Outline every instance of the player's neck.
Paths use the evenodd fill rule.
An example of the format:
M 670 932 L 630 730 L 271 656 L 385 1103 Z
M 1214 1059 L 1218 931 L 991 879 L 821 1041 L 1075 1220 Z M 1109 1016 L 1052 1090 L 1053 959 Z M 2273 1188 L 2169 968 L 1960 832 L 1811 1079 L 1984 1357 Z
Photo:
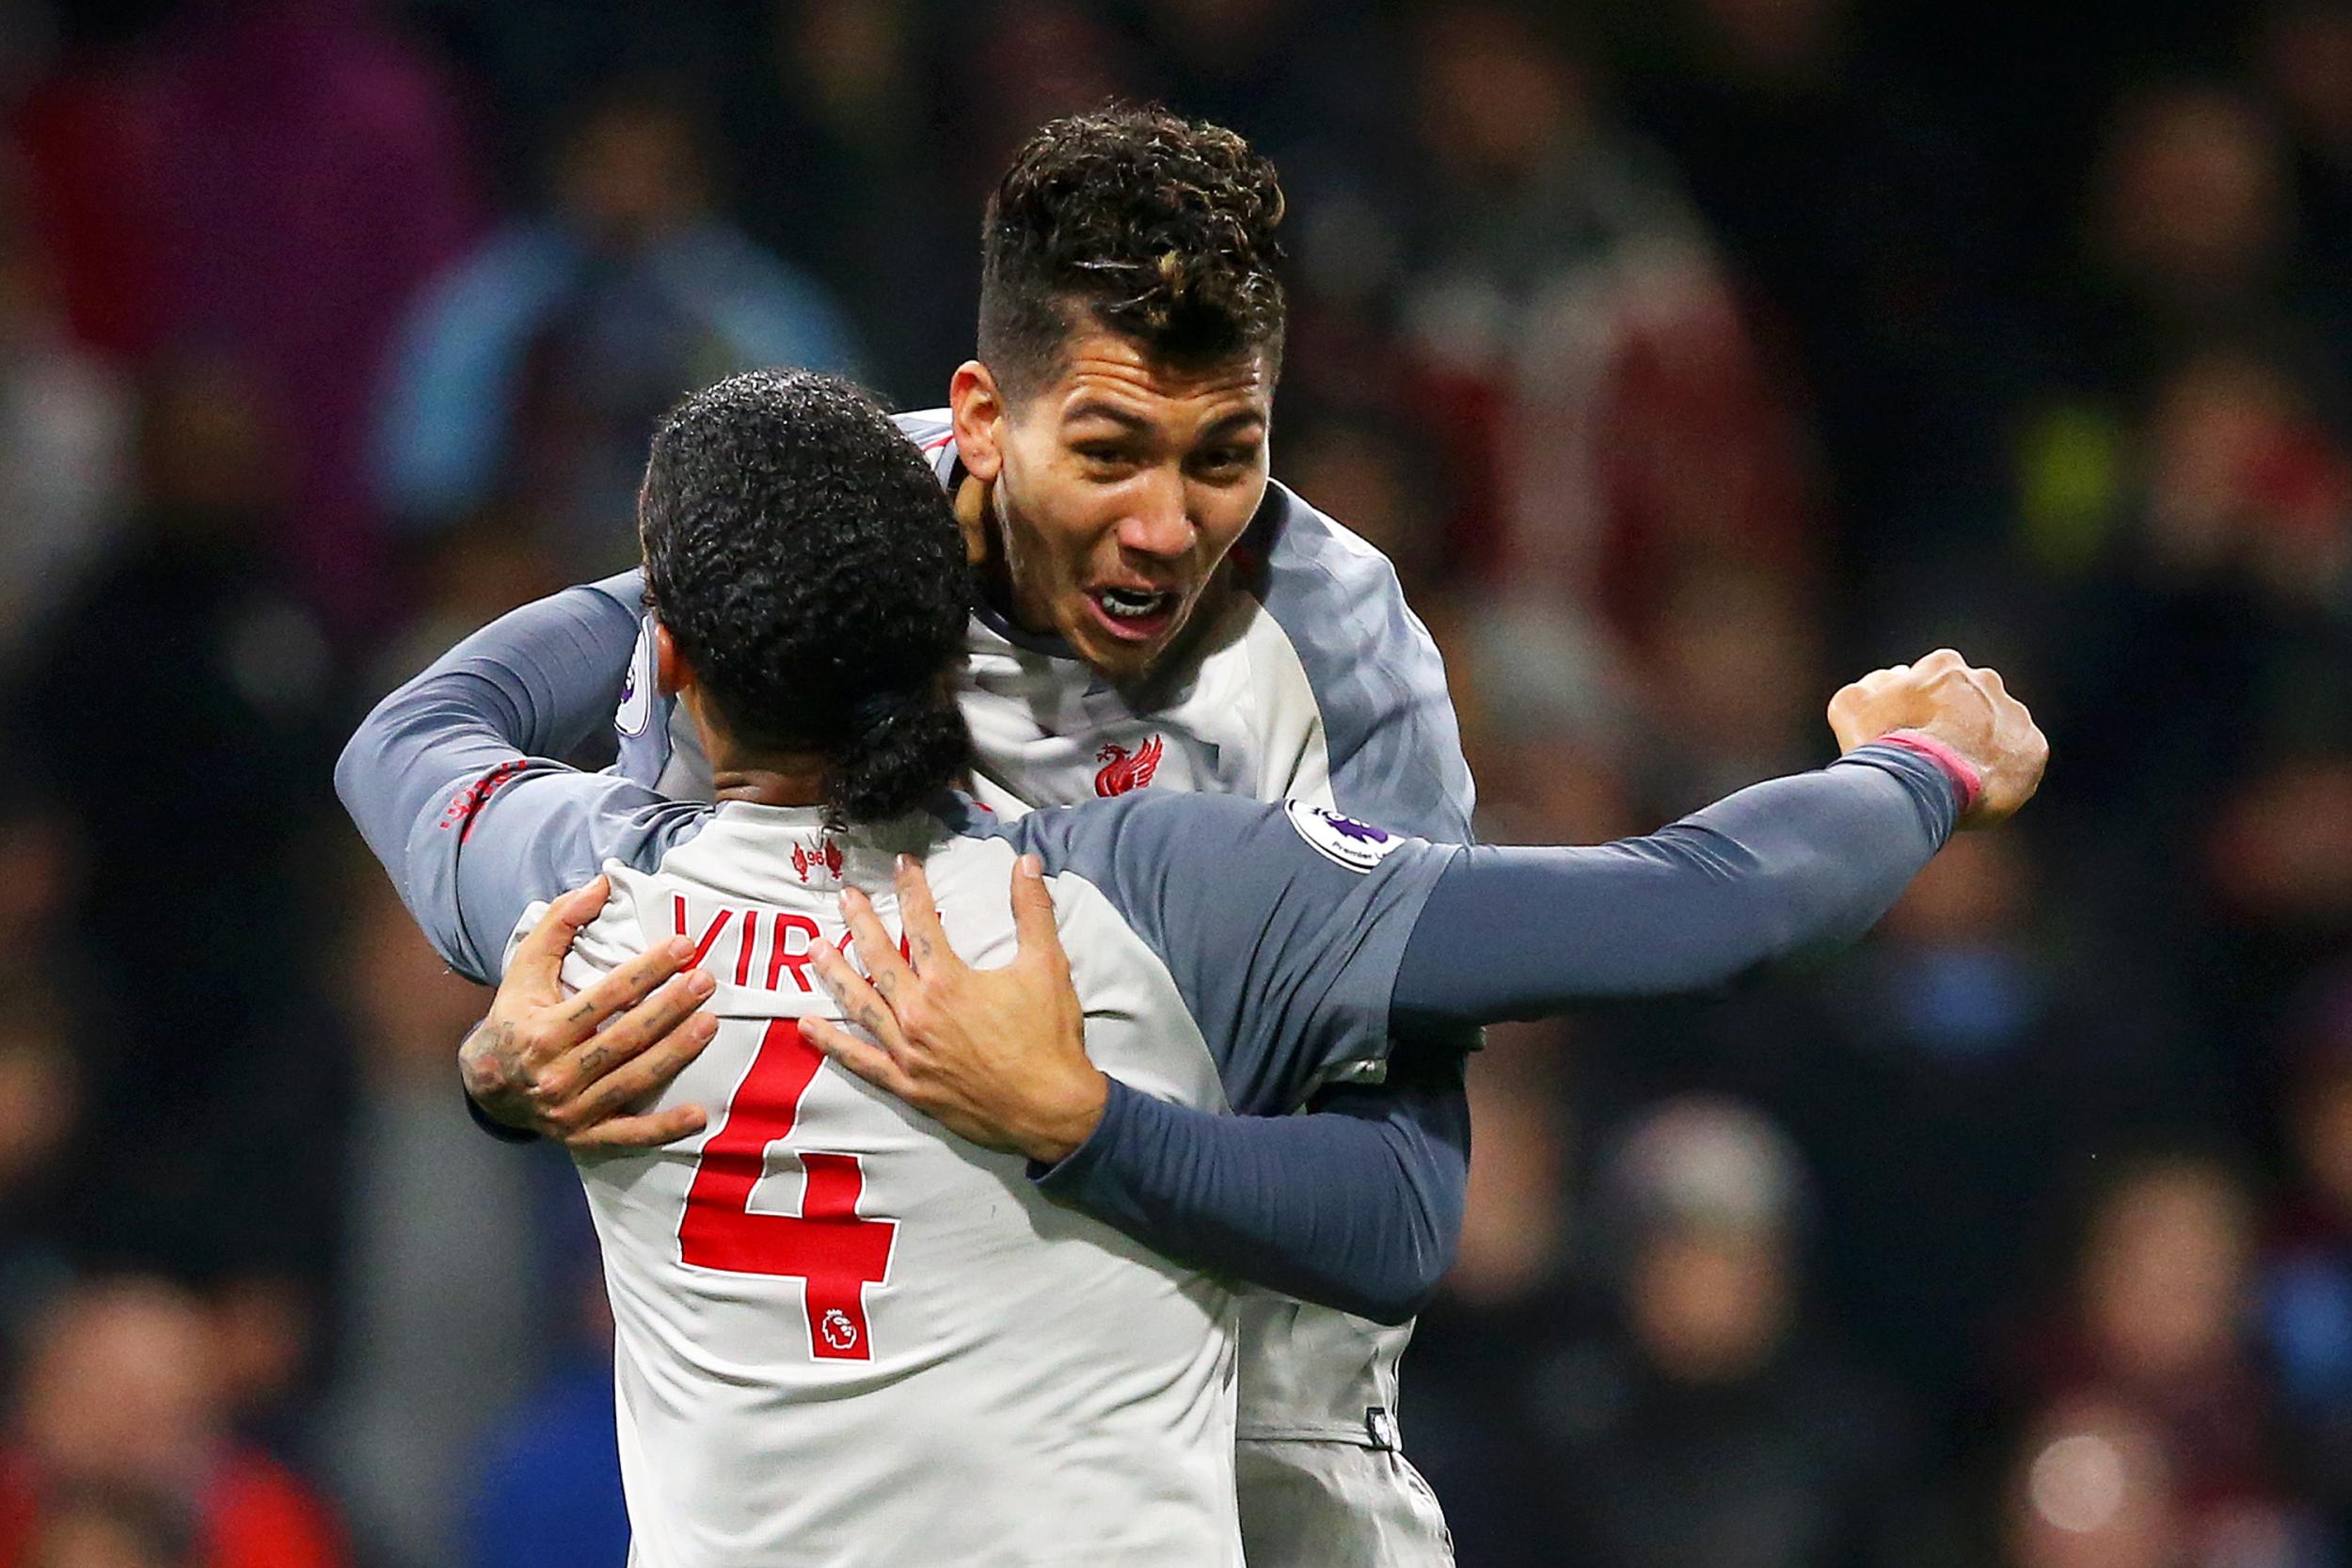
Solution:
M 710 765 L 714 797 L 719 802 L 740 801 L 781 807 L 805 807 L 822 804 L 827 760 L 818 752 L 781 751 L 738 744 L 730 731 L 707 708 L 700 687 L 689 687 L 677 693 Z
M 738 800 L 780 807 L 808 807 L 822 804 L 820 774 L 750 768 L 714 771 L 713 779 L 714 796 L 719 802 Z
M 1032 607 L 1025 615 L 1019 601 L 1004 549 L 1001 491 L 967 475 L 960 484 L 954 501 L 957 519 L 965 542 L 966 555 L 982 602 L 1011 624 L 1036 635 L 1052 633 L 1052 618 Z
M 732 753 L 723 745 L 712 752 L 714 799 L 722 802 L 737 800 L 780 807 L 805 807 L 822 804 L 826 767 L 822 757 L 810 753 Z

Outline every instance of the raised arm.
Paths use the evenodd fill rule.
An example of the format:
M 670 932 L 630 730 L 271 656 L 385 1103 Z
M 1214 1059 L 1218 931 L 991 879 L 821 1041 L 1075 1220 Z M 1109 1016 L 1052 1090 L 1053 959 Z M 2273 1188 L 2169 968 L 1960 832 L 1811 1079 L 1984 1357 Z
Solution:
M 952 963 L 898 975 L 887 1005 L 842 964 L 827 979 L 879 1046 L 835 1032 L 811 1037 L 847 1067 L 978 1140 L 1027 1151 L 1046 1190 L 1172 1257 L 1371 1317 L 1407 1314 L 1451 1257 L 1467 1149 L 1441 1069 L 1454 1055 L 1410 1043 L 1425 1031 L 1562 1009 L 1576 1001 L 1708 987 L 1809 946 L 1859 934 L 1897 895 L 1958 822 L 1996 822 L 2033 792 L 2047 749 L 2023 708 L 1955 657 L 1940 654 L 1841 691 L 1831 719 L 1850 754 L 1831 768 L 1755 787 L 1648 838 L 1589 849 L 1457 850 L 1397 840 L 1359 824 L 1207 796 L 1140 800 L 1025 819 L 1025 837 L 1073 861 L 1074 838 L 1093 833 L 1089 870 L 1171 965 L 1206 1033 L 1218 1036 L 1236 1108 L 1279 1108 L 1278 1074 L 1240 1043 L 1281 1038 L 1314 1060 L 1344 1055 L 1331 1030 L 1410 1047 L 1390 1057 L 1391 1087 L 1327 1091 L 1322 1104 L 1354 1114 L 1234 1119 L 1160 1103 L 1109 1085 L 1088 1064 L 1065 975 L 1047 963 L 978 973 Z M 1912 725 L 1916 735 L 1862 744 Z
M 479 981 L 494 978 L 505 944 L 527 907 L 588 882 L 610 857 L 636 862 L 689 827 L 699 808 L 673 805 L 615 777 L 581 774 L 553 759 L 579 746 L 610 711 L 608 698 L 589 695 L 583 672 L 623 669 L 637 633 L 636 612 L 611 584 L 568 590 L 511 612 L 472 636 L 378 705 L 345 747 L 335 770 L 339 796 L 421 927 L 451 967 Z
M 1895 744 L 1866 745 L 1825 769 L 1757 784 L 1646 837 L 1586 847 L 1470 847 L 1459 851 L 1435 884 L 1406 947 L 1390 1005 L 1397 1027 L 1493 1022 L 1559 1014 L 1582 1002 L 1709 990 L 1809 949 L 1851 941 L 1875 923 L 1946 841 L 1961 814 L 1962 789 L 1936 760 Z
M 843 899 L 874 985 L 828 954 L 818 972 L 874 1044 L 823 1023 L 803 1026 L 818 1049 L 970 1139 L 1027 1153 L 1042 1190 L 1171 1258 L 1369 1318 L 1398 1322 L 1419 1309 L 1450 1262 L 1458 1235 L 1470 1149 L 1458 1049 L 1470 1026 L 1594 1000 L 1708 987 L 1814 943 L 1859 933 L 1940 846 L 1960 811 L 1961 790 L 1939 762 L 1912 749 L 1867 746 L 1833 768 L 1754 788 L 1650 838 L 1591 849 L 1461 850 L 1391 838 L 1348 820 L 1219 797 L 1176 796 L 1064 813 L 1025 828 L 1057 871 L 1080 874 L 1106 894 L 1166 962 L 1216 1052 L 1236 1109 L 1279 1113 L 1329 1065 L 1374 1059 L 1386 1082 L 1323 1089 L 1312 1115 L 1221 1117 L 1156 1101 L 1108 1079 L 1089 1064 L 1039 867 L 1017 870 L 1012 899 L 1024 927 L 1021 958 L 998 972 L 963 967 L 936 930 L 919 869 L 902 870 L 898 895 L 914 956 L 903 959 L 857 895 Z
M 1537 1017 L 1591 998 L 1645 996 L 1708 989 L 1810 947 L 1854 939 L 1878 919 L 1957 827 L 1988 827 L 2007 819 L 2035 793 L 2047 759 L 2048 743 L 1994 671 L 1972 669 L 1948 649 L 1918 662 L 1875 673 L 1833 698 L 1828 716 L 1845 754 L 1826 770 L 1756 785 L 1645 838 L 1589 848 L 1472 847 L 1462 851 L 1433 888 L 1406 946 L 1390 1005 L 1401 1026 Z

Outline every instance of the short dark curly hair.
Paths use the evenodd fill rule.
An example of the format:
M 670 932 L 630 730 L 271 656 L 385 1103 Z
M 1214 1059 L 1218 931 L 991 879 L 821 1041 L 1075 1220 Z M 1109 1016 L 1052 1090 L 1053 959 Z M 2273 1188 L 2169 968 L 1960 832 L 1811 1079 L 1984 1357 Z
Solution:
M 1151 357 L 1188 368 L 1220 363 L 1255 350 L 1278 372 L 1286 322 L 1277 230 L 1286 205 L 1274 166 L 1232 130 L 1152 107 L 1112 105 L 1047 122 L 1022 147 L 985 206 L 978 355 L 1012 396 L 1025 396 L 1053 378 L 1062 350 L 1085 310 L 1096 325 L 1136 341 Z
M 850 383 L 810 371 L 763 371 L 736 375 L 684 399 L 657 428 L 639 505 L 648 600 L 734 736 L 757 751 L 818 753 L 827 759 L 824 803 L 834 825 L 901 815 L 956 781 L 969 764 L 969 737 L 948 679 L 961 646 L 973 588 L 960 531 L 935 474 L 876 403 Z

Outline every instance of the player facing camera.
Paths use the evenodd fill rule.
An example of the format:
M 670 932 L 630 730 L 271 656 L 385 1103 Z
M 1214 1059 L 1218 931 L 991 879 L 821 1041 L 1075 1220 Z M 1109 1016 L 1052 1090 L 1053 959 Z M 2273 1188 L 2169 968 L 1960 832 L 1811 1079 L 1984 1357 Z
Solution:
M 1827 768 L 1759 784 L 1643 841 L 1597 848 L 1464 847 L 1385 831 L 1320 802 L 1149 788 L 1013 816 L 944 790 L 967 749 L 942 684 L 963 561 L 946 517 L 873 404 L 825 377 L 741 376 L 683 404 L 658 434 L 642 505 L 648 587 L 583 586 L 509 612 L 383 701 L 338 759 L 338 790 L 438 952 L 456 971 L 551 1003 L 579 1038 L 494 1015 L 462 1053 L 476 1098 L 509 1083 L 565 1137 L 597 1227 L 613 1313 L 622 1467 L 639 1559 L 696 1568 L 819 1560 L 1032 1568 L 1035 1522 L 1053 1520 L 1055 1560 L 1244 1568 L 1247 1386 L 1233 1372 L 1252 1323 L 1237 1281 L 1279 1295 L 1284 1318 L 1357 1318 L 1352 1346 L 1419 1310 L 1458 1235 L 1469 1133 L 1459 1088 L 1466 1030 L 1599 1000 L 1708 988 L 1867 927 L 1961 823 L 1997 821 L 2033 791 L 2045 748 L 2023 706 L 1949 651 L 1849 687 L 1830 713 L 1845 753 Z M 639 679 L 672 684 L 716 767 L 707 804 L 554 762 L 582 717 L 560 699 L 567 661 L 617 659 L 648 594 L 660 617 Z M 1330 1494 L 1402 1460 L 1362 1444 L 1290 1462 Z M 1366 1528 L 1422 1523 L 1383 1506 Z M 1344 1080 L 1345 1108 L 1311 1109 Z
M 1427 1568 L 1452 1560 L 1429 1490 L 1395 1449 L 1395 1365 L 1457 1233 L 1469 1162 L 1455 1023 L 1529 1016 L 1573 997 L 1708 985 L 1825 934 L 1865 922 L 1956 821 L 1994 821 L 2032 791 L 2039 734 L 1987 673 L 1950 654 L 1882 673 L 1839 698 L 1832 722 L 1848 756 L 1818 774 L 1772 782 L 1644 842 L 1597 851 L 1444 847 L 1470 838 L 1472 794 L 1441 664 L 1385 557 L 1265 472 L 1267 415 L 1282 344 L 1273 175 L 1232 134 L 1152 111 L 1108 110 L 1043 126 L 1013 161 L 982 235 L 986 281 L 977 356 L 951 378 L 951 407 L 898 415 L 981 567 L 953 689 L 968 726 L 974 816 L 861 824 L 843 786 L 887 725 L 880 708 L 754 710 L 678 626 L 643 626 L 648 587 L 636 572 L 524 606 L 388 699 L 345 752 L 339 784 L 450 962 L 486 979 L 513 954 L 499 1006 L 460 1053 L 472 1103 L 488 1121 L 660 1178 L 617 1267 L 661 1267 L 664 1289 L 691 1302 L 738 1284 L 671 1273 L 690 1167 L 705 1223 L 773 1228 L 745 1203 L 787 1120 L 799 1142 L 864 1103 L 796 1048 L 790 1084 L 815 1096 L 813 1120 L 764 1088 L 745 1099 L 746 1022 L 789 1002 L 810 1048 L 965 1142 L 901 1140 L 894 1118 L 841 1123 L 837 1134 L 890 1138 L 870 1168 L 895 1183 L 948 1172 L 939 1150 L 1001 1150 L 1044 1163 L 1033 1185 L 999 1181 L 1033 1227 L 1002 1237 L 1007 1259 L 1069 1226 L 1105 1227 L 1165 1262 L 1256 1287 L 1237 1301 L 1232 1467 L 1224 1474 L 1252 1568 Z M 839 1439 L 809 1426 L 794 1391 L 815 1386 L 789 1354 L 761 1386 L 793 1404 L 794 1453 L 823 1453 L 835 1486 L 762 1501 L 740 1477 L 800 1474 L 764 1428 L 724 1435 L 691 1400 L 654 1451 L 705 1443 L 710 1491 L 687 1464 L 631 1507 L 653 1528 L 715 1515 L 790 1544 L 774 1560 L 812 1560 L 811 1507 L 868 1533 L 843 1560 L 1000 1561 L 1019 1524 L 993 1517 L 990 1499 L 1021 1498 L 1023 1518 L 1060 1517 L 1094 1560 L 1231 1560 L 1196 1515 L 1153 1554 L 1136 1532 L 1177 1522 L 1117 1502 L 1056 1513 L 1067 1467 L 1010 1473 L 1140 1342 L 1141 1303 L 1059 1315 L 1075 1297 L 1030 1270 L 977 1293 L 968 1268 L 897 1272 L 875 1250 L 882 1222 L 970 1247 L 980 1234 L 875 1186 L 854 1196 L 826 1151 L 826 1214 L 856 1229 L 800 1355 L 833 1360 L 907 1342 L 949 1279 L 960 1301 L 993 1300 L 1037 1399 L 1032 1427 L 996 1407 L 968 1451 L 1007 1471 L 980 1487 L 937 1457 L 956 1428 L 935 1397 L 898 1409 L 911 1465 L 888 1482 L 834 1462 L 854 1450 L 878 1465 L 899 1453 L 877 1414 Z M 1217 1025 L 1202 1034 L 1228 1109 L 1217 1115 L 1171 1057 L 1121 1079 L 1128 1006 L 1089 1007 L 1099 961 L 1118 952 L 1187 976 L 1182 1004 L 1130 1043 L 1148 1053 L 1189 1036 L 1178 1014 Z M 1043 882 L 1109 896 L 1126 931 L 1076 938 L 1075 963 L 1057 950 Z M 540 759 L 590 736 L 618 703 L 619 761 L 608 775 L 575 775 Z M 1292 943 L 1368 948 L 1349 911 L 1381 929 L 1378 961 L 1334 975 Z M 712 604 L 756 620 L 773 603 L 714 552 Z M 905 1494 L 912 1555 L 871 1539 L 871 1497 Z M 758 488 L 723 458 L 693 471 L 712 507 L 733 507 Z M 635 1349 L 665 1366 L 688 1341 L 635 1323 Z M 710 727 L 754 734 L 713 778 Z M 803 646 L 852 675 L 830 627 Z M 925 690 L 900 666 L 881 684 L 901 705 Z M 1267 1006 L 1309 1031 L 1296 1037 L 1249 1024 Z M 1267 877 L 1274 914 L 1234 921 Z M 852 936 L 875 984 L 832 959 Z M 909 969 L 878 922 L 895 901 Z M 1295 1006 L 1301 976 L 1338 1008 Z M 1736 839 L 1738 878 L 1703 847 Z M 528 937 L 519 936 L 532 899 L 558 899 Z M 799 609 L 856 614 L 852 592 Z M 587 1002 L 562 994 L 558 972 L 588 984 Z M 1248 569 L 1219 568 L 1245 532 Z
M 954 433 L 970 483 L 957 503 L 990 594 L 1023 631 L 1056 636 L 1115 682 L 1142 678 L 1187 628 L 1226 556 L 1265 498 L 1272 397 L 1280 364 L 1285 317 L 1276 231 L 1285 206 L 1273 166 L 1233 132 L 1155 110 L 1112 108 L 1051 122 L 1023 148 L 988 202 L 984 223 L 977 357 L 957 370 L 949 388 Z
M 969 764 L 969 736 L 947 679 L 961 648 L 972 583 L 952 513 L 930 467 L 876 404 L 849 384 L 816 372 L 755 372 L 730 378 L 686 399 L 657 428 L 640 499 L 640 529 L 659 689 L 678 698 L 707 749 L 718 798 L 822 804 L 833 826 L 900 816 L 957 781 Z

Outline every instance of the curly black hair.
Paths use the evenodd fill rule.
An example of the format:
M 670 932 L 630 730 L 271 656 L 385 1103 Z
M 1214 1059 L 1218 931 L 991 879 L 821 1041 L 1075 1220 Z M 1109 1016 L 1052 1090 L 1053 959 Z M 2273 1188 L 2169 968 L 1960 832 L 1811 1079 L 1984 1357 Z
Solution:
M 1264 353 L 1270 372 L 1279 370 L 1285 325 L 1285 296 L 1276 270 L 1282 258 L 1276 234 L 1285 205 L 1274 166 L 1231 130 L 1152 107 L 1110 106 L 1047 122 L 1022 147 L 987 203 L 983 223 L 978 354 L 1012 396 L 1025 396 L 1049 380 L 1083 308 L 1098 325 L 1135 341 L 1153 358 L 1187 367 L 1219 364 L 1252 351 Z
M 648 598 L 735 738 L 756 751 L 818 753 L 827 759 L 823 803 L 834 825 L 893 816 L 917 807 L 966 769 L 971 743 L 948 678 L 960 652 L 972 593 L 970 571 L 952 509 L 930 468 L 873 400 L 851 384 L 813 371 L 763 371 L 736 375 L 686 398 L 663 419 L 654 436 L 639 510 Z

